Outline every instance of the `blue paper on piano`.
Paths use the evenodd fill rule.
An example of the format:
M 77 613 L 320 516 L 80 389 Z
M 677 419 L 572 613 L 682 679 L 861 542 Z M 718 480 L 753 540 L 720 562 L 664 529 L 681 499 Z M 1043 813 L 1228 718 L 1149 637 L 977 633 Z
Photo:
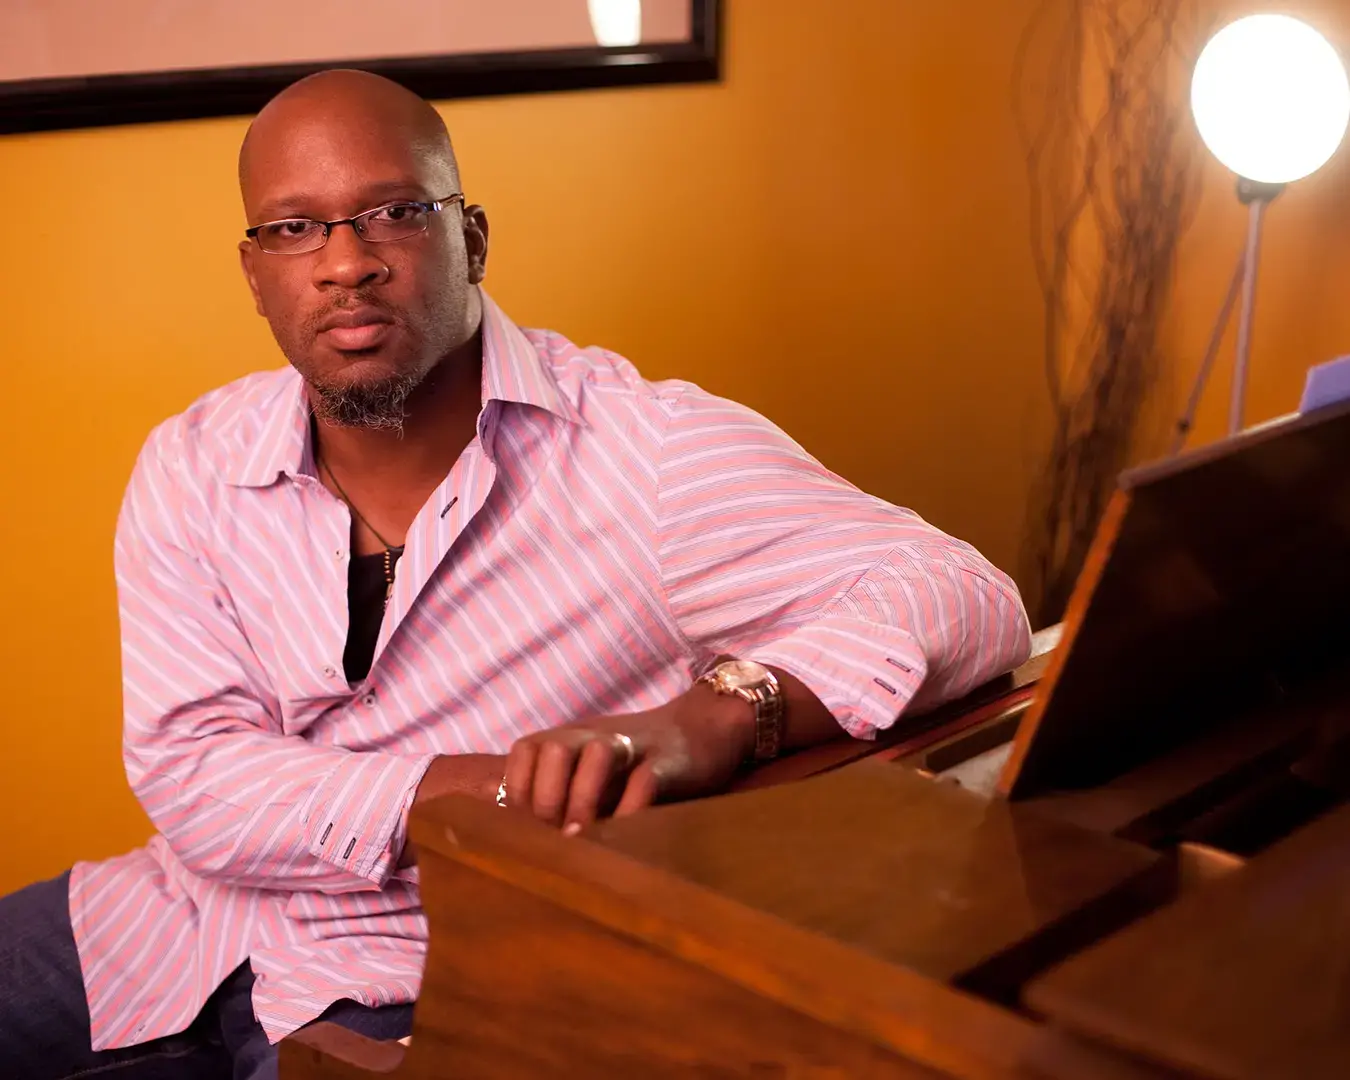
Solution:
M 1313 367 L 1307 373 L 1304 390 L 1299 409 L 1300 413 L 1306 413 L 1350 400 L 1350 356 L 1345 356 Z

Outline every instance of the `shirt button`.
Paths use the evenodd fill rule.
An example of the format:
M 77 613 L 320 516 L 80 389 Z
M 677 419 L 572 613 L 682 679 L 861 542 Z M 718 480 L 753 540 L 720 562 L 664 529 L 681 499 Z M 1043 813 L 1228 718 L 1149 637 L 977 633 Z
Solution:
M 340 549 L 334 550 L 334 556 L 336 560 L 341 561 L 344 556 L 344 551 Z
M 364 705 L 368 707 L 374 706 L 375 702 L 375 695 L 372 693 L 367 693 L 362 700 Z
M 331 666 L 327 666 L 323 669 L 323 673 L 326 677 L 331 678 L 335 677 L 336 673 L 335 669 Z

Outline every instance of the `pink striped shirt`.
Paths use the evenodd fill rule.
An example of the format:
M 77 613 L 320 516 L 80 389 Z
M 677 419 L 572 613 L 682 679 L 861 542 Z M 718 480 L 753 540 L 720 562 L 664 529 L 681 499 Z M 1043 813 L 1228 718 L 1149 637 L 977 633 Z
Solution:
M 147 847 L 102 863 L 74 867 L 70 905 L 97 1050 L 181 1032 L 232 969 L 251 960 L 257 1018 L 274 1042 L 344 997 L 374 1006 L 416 999 L 428 933 L 413 873 L 395 870 L 411 797 L 433 755 L 506 751 L 517 737 L 590 714 L 649 709 L 679 694 L 714 656 L 731 653 L 781 667 L 801 678 L 854 736 L 869 737 L 906 709 L 947 699 L 1022 661 L 1030 646 L 1026 619 L 1014 585 L 970 547 L 835 477 L 759 414 L 682 382 L 646 382 L 624 358 L 544 331 L 521 331 L 485 296 L 483 406 L 473 441 L 412 523 L 368 678 L 353 686 L 344 677 L 350 514 L 315 478 L 302 380 L 290 369 L 252 375 L 207 396 L 151 434 L 134 470 L 118 525 L 115 555 L 122 627 L 126 766 L 131 785 L 159 831 Z

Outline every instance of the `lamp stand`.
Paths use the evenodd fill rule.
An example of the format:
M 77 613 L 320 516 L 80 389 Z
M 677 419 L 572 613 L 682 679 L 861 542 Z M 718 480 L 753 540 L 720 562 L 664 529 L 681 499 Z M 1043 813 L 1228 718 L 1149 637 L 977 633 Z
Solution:
M 1248 229 L 1246 245 L 1236 268 L 1182 417 L 1177 424 L 1172 450 L 1173 455 L 1181 450 L 1192 428 L 1197 411 L 1240 290 L 1242 302 L 1239 317 L 1234 375 L 1229 412 L 1228 435 L 1233 436 L 1243 428 L 1256 284 L 1265 208 L 1283 191 L 1283 184 L 1262 184 L 1239 177 L 1237 192 L 1239 200 L 1249 208 Z

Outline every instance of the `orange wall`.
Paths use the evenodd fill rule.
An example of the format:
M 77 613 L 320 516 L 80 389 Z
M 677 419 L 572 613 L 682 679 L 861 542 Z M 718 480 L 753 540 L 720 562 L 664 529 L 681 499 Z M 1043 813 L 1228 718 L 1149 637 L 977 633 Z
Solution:
M 838 472 L 882 496 L 908 504 L 1011 566 L 1034 452 L 1039 380 L 1040 309 L 1030 270 L 1025 184 L 1008 98 L 1014 42 L 1038 0 L 989 0 L 977 19 L 961 4 L 902 4 L 892 0 L 730 0 L 725 83 L 448 104 L 468 191 L 493 217 L 489 287 L 517 319 L 625 352 L 650 376 L 686 376 L 765 411 Z M 119 758 L 120 695 L 110 539 L 121 492 L 139 445 L 152 425 L 212 386 L 281 361 L 237 274 L 234 242 L 242 223 L 232 176 L 241 119 L 0 139 L 0 203 L 7 215 L 0 359 L 7 407 L 0 429 L 0 647 L 11 672 L 0 720 L 0 819 L 7 830 L 0 893 L 84 857 L 102 857 L 142 841 L 149 827 L 126 789 Z

